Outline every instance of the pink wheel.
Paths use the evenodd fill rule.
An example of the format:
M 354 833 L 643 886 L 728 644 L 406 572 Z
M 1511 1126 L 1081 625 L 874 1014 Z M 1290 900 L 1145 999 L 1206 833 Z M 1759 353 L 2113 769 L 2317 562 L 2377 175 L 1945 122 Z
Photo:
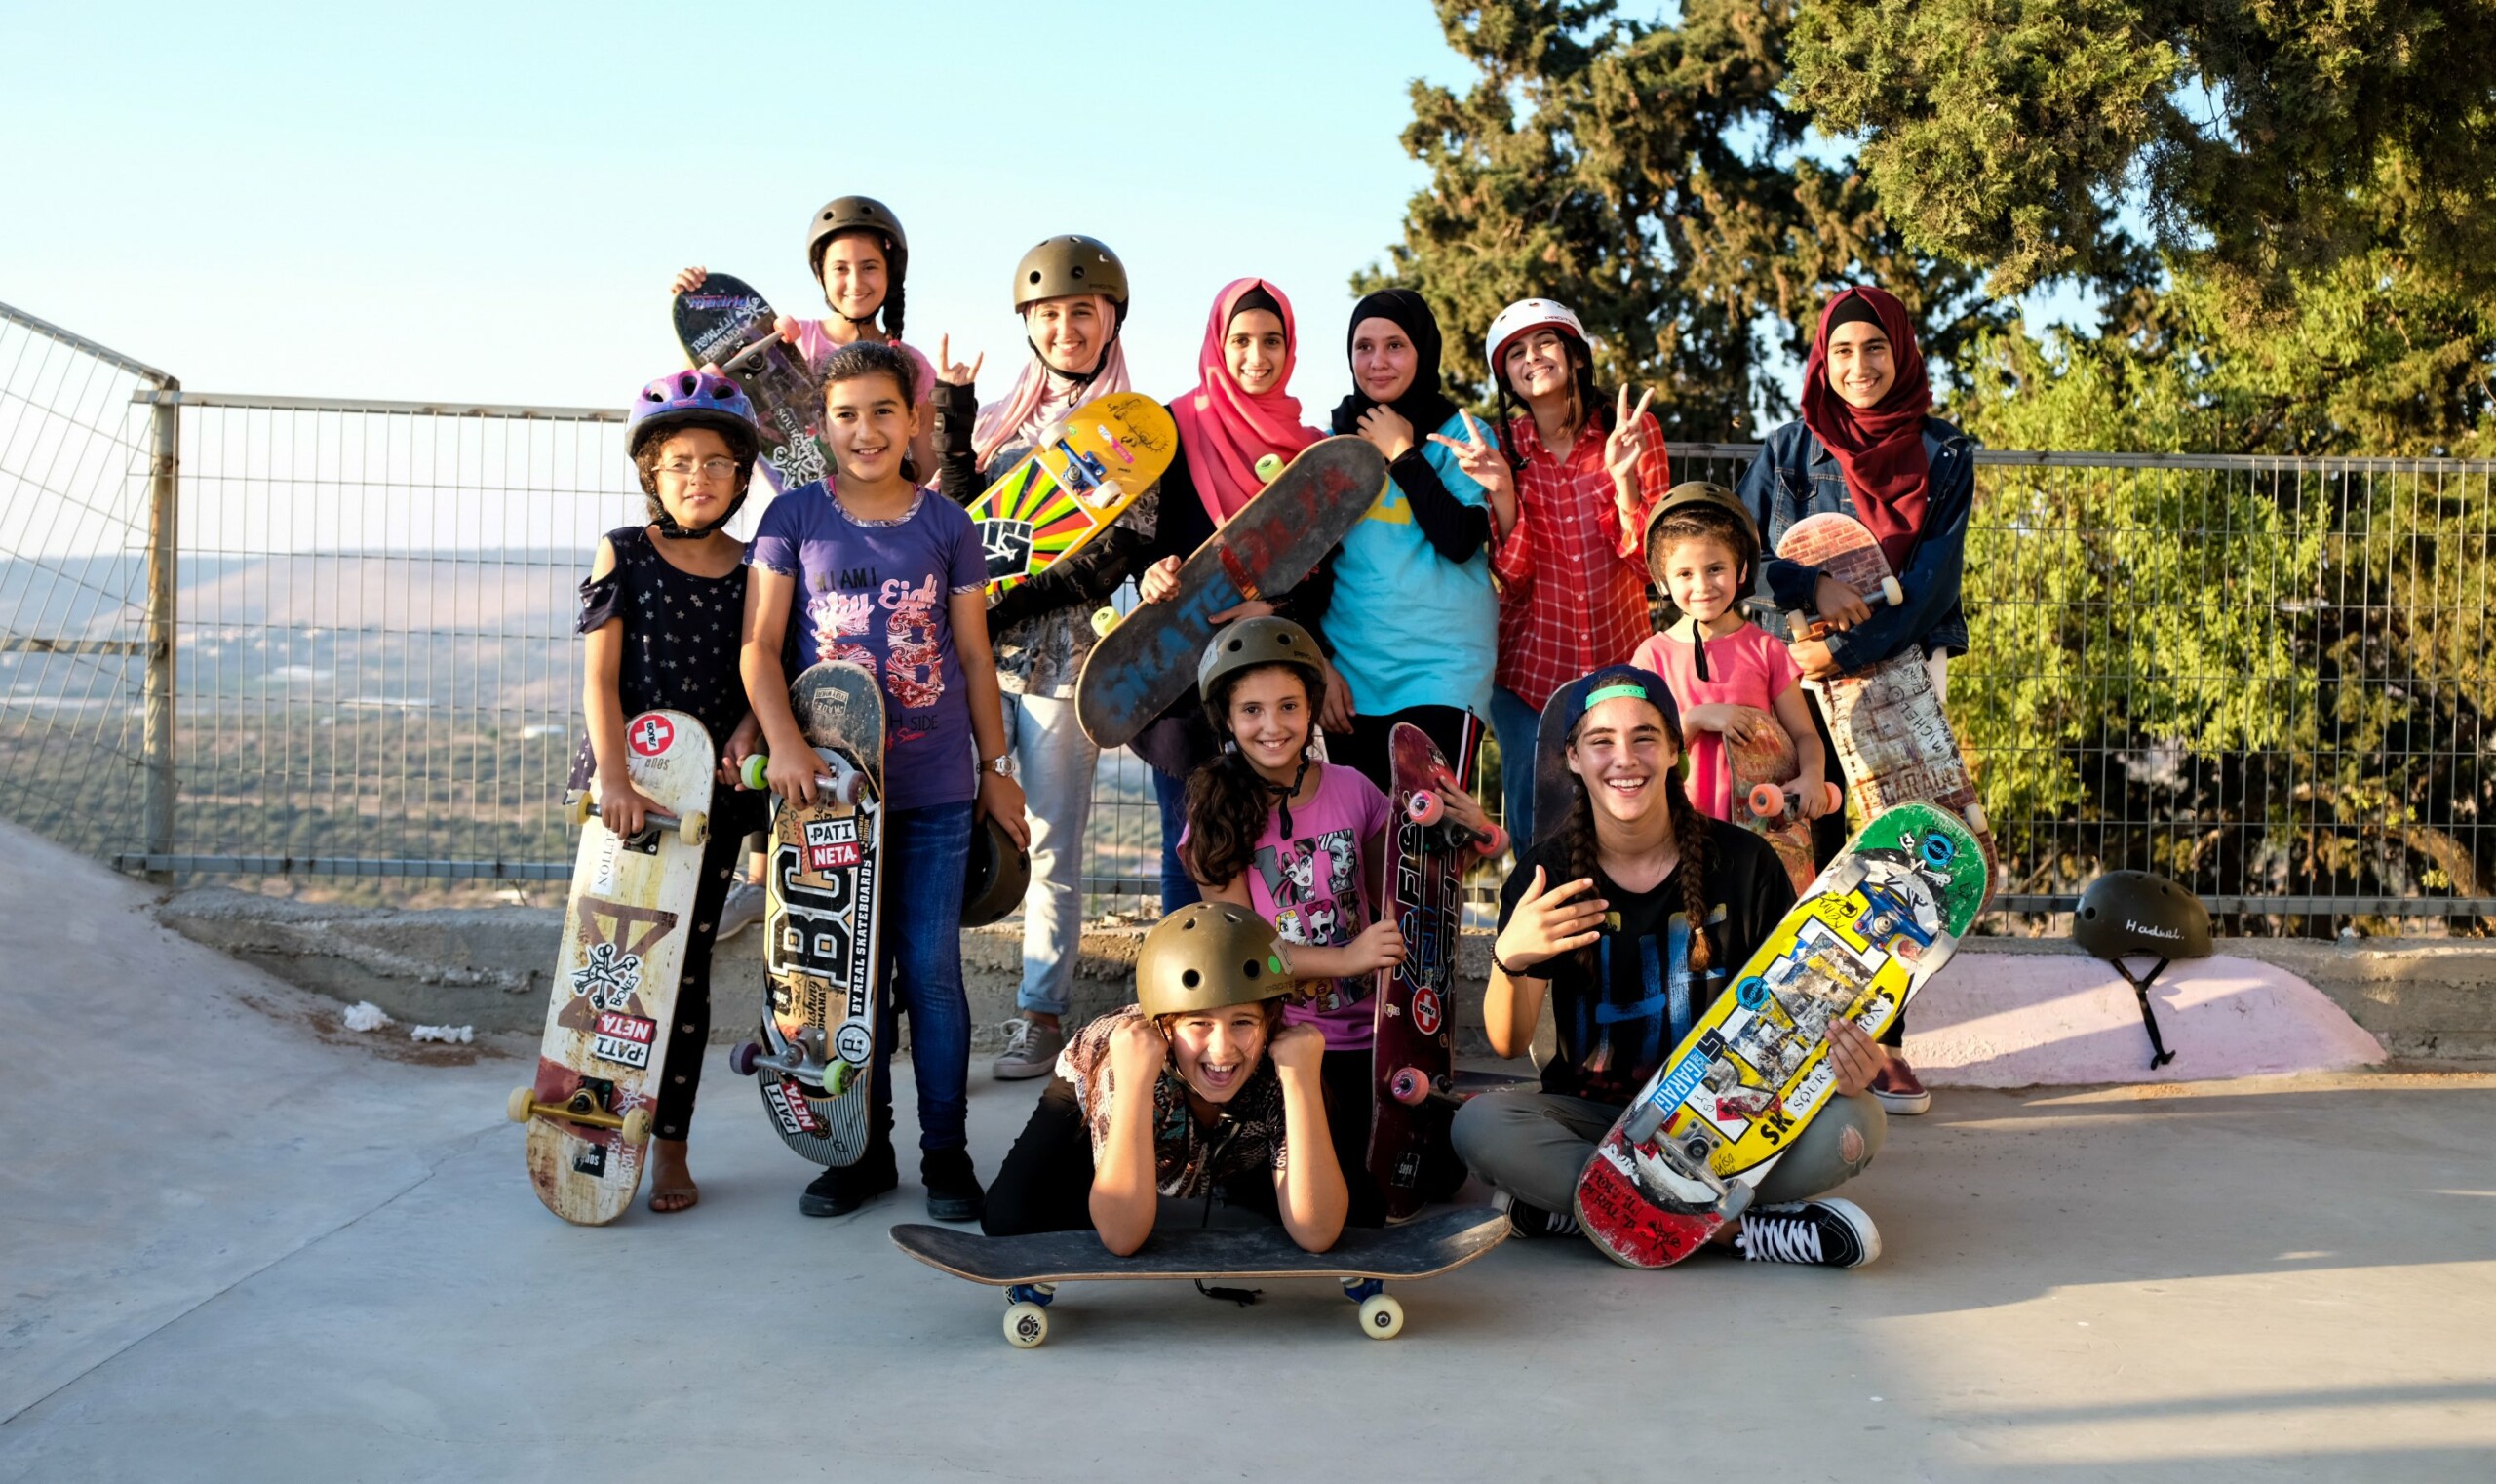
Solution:
M 1491 824 L 1485 835 L 1477 839 L 1474 845 L 1476 853 L 1485 858 L 1497 857 L 1508 850 L 1509 839 L 1503 828 L 1497 824 Z
M 1834 813 L 1840 809 L 1843 803 L 1843 793 L 1839 786 L 1832 782 L 1824 782 L 1823 786 L 1826 804 L 1824 812 Z
M 1392 1074 L 1388 1081 L 1388 1092 L 1396 1102 L 1408 1106 L 1418 1106 L 1426 1100 L 1430 1090 L 1429 1078 L 1417 1069 L 1403 1068 Z
M 863 793 L 863 778 L 859 773 L 852 771 L 842 775 L 834 791 L 835 797 L 842 805 L 855 808 Z
M 1746 802 L 1753 815 L 1760 818 L 1773 818 L 1784 811 L 1785 796 L 1776 784 L 1762 782 L 1754 786 L 1747 796 Z
M 1445 814 L 1445 802 L 1434 791 L 1416 789 L 1410 797 L 1406 811 L 1409 819 L 1416 824 L 1425 826 L 1436 824 Z

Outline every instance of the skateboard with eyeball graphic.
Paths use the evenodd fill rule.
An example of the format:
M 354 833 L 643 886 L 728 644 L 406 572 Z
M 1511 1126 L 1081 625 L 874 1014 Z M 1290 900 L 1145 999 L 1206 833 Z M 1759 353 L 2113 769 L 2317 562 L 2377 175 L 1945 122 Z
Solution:
M 1177 426 L 1166 410 L 1148 396 L 1122 392 L 1084 403 L 1063 418 L 1054 435 L 1007 470 L 968 506 L 985 555 L 991 602 L 1075 552 L 1108 527 L 1161 478 L 1177 455 Z
M 775 310 L 760 293 L 734 276 L 712 272 L 700 287 L 673 296 L 672 317 L 679 343 L 692 366 L 715 365 L 745 393 L 760 424 L 763 442 L 759 460 L 773 488 L 781 491 L 826 479 L 832 468 L 827 448 L 820 439 L 823 388 L 796 347 L 778 338 Z
M 1574 1211 L 1588 1239 L 1623 1267 L 1668 1267 L 1695 1252 L 1747 1208 L 1758 1186 L 1837 1091 L 1826 1030 L 1837 1018 L 1850 1019 L 1875 1039 L 1949 959 L 1988 895 L 1988 871 L 1977 840 L 1956 814 L 1927 801 L 1885 809 L 1848 843 L 1686 1035 L 1597 1147 L 1580 1177 Z
M 629 1208 L 644 1170 L 700 876 L 717 755 L 702 723 L 681 712 L 658 710 L 636 715 L 625 724 L 626 763 L 634 787 L 655 803 L 640 832 L 628 839 L 605 827 L 593 790 L 566 797 L 566 816 L 581 832 L 534 1081 L 510 1093 L 505 1110 L 512 1121 L 527 1125 L 526 1159 L 532 1187 L 546 1207 L 575 1225 L 604 1225 Z

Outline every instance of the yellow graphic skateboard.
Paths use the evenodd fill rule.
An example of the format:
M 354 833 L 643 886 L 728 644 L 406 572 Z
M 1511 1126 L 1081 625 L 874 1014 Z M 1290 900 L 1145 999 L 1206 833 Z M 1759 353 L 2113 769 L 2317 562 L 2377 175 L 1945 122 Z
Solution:
M 968 506 L 985 553 L 991 601 L 1080 548 L 1112 523 L 1165 473 L 1176 456 L 1177 431 L 1167 410 L 1146 395 L 1122 392 L 1086 403 L 1068 413 L 1055 437 L 1018 462 Z

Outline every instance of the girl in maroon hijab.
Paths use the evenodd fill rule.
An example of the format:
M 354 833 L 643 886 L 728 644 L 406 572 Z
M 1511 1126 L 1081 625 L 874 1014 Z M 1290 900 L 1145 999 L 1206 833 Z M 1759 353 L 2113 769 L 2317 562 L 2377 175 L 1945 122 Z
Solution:
M 1969 634 L 1960 600 L 1967 527 L 1972 495 L 1972 441 L 1948 422 L 1929 415 L 1933 397 L 1907 311 L 1893 295 L 1876 287 L 1841 290 L 1824 307 L 1804 375 L 1801 418 L 1773 430 L 1737 489 L 1765 538 L 1755 592 L 1774 613 L 1814 610 L 1838 626 L 1826 639 L 1796 642 L 1789 648 L 1807 678 L 1857 670 L 1912 648 L 1927 657 L 1937 693 L 1945 686 L 1947 659 L 1967 651 Z M 1772 555 L 1786 529 L 1804 516 L 1832 511 L 1855 517 L 1878 538 L 1906 594 L 1903 605 L 1873 610 L 1854 592 L 1812 567 Z M 1926 1113 L 1930 1097 L 1895 1050 L 1871 1091 L 1892 1113 Z M 1831 859 L 1844 840 L 1843 814 L 1822 818 L 1817 854 Z M 1894 1049 L 1902 1035 L 1903 1018 L 1886 1038 Z

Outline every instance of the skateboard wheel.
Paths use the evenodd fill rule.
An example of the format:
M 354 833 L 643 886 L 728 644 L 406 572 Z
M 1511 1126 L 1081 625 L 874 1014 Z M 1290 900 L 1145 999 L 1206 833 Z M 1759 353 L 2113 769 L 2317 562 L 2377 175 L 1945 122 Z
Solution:
M 1964 812 L 1964 817 L 1970 830 L 1980 835 L 1989 833 L 1986 814 L 1981 803 L 1971 801 Z
M 1959 940 L 1957 936 L 1945 931 L 1936 934 L 1929 944 L 1925 945 L 1919 957 L 1930 957 L 1937 960 L 1945 960 L 1954 954 Z
M 1083 496 L 1085 502 L 1095 508 L 1105 508 L 1116 503 L 1124 497 L 1123 487 L 1115 481 L 1105 481 L 1087 495 Z
M 574 830 L 581 829 L 594 812 L 593 801 L 586 790 L 567 795 L 563 804 L 567 825 Z
M 533 1114 L 535 1105 L 532 1087 L 525 1086 L 514 1090 L 507 1099 L 506 1113 L 509 1120 L 515 1123 L 527 1123 Z
M 1044 1308 L 1036 1303 L 1019 1302 L 1009 1306 L 1004 1315 L 1003 1332 L 1010 1346 L 1026 1349 L 1036 1347 L 1045 1340 L 1048 1328 L 1048 1319 Z
M 1753 786 L 1747 797 L 1746 803 L 1755 818 L 1774 818 L 1783 810 L 1785 797 L 1782 790 L 1774 783 L 1763 782 Z
M 1427 826 L 1435 824 L 1445 814 L 1445 804 L 1435 792 L 1427 790 L 1416 790 L 1409 797 L 1406 812 L 1409 819 L 1415 824 Z
M 1497 824 L 1491 824 L 1486 834 L 1476 838 L 1474 848 L 1479 855 L 1485 858 L 1493 858 L 1505 853 L 1510 845 L 1509 837 L 1503 828 Z
M 679 819 L 676 829 L 679 839 L 686 844 L 699 846 L 708 839 L 708 815 L 702 811 L 689 811 Z
M 728 1057 L 729 1070 L 736 1075 L 747 1076 L 754 1074 L 761 1049 L 758 1044 L 750 1040 L 741 1042 L 732 1048 Z
M 864 780 L 858 772 L 852 771 L 841 776 L 833 791 L 834 796 L 843 806 L 855 808 L 863 794 Z
M 1801 610 L 1789 610 L 1782 615 L 1790 642 L 1807 637 L 1811 624 L 1809 616 Z
M 1091 625 L 1096 637 L 1106 637 L 1118 621 L 1118 616 L 1114 607 L 1106 605 L 1095 610 L 1091 617 Z
M 650 1111 L 645 1107 L 637 1107 L 624 1114 L 621 1123 L 620 1133 L 625 1142 L 635 1145 L 646 1144 L 650 1136 L 653 1122 Z
M 1261 482 L 1270 484 L 1282 471 L 1283 461 L 1277 454 L 1269 453 L 1261 457 L 1255 462 L 1254 471 Z
M 1359 1306 L 1359 1317 L 1363 1333 L 1376 1340 L 1388 1340 L 1399 1334 L 1404 1324 L 1404 1313 L 1398 1299 L 1381 1292 L 1366 1299 Z
M 846 1062 L 841 1062 L 833 1067 L 823 1081 L 824 1094 L 828 1097 L 838 1097 L 844 1095 L 856 1081 L 857 1069 Z
M 1903 588 L 1894 576 L 1887 576 L 1882 579 L 1881 593 L 1887 605 L 1891 606 L 1901 606 L 1904 602 Z
M 1623 1130 L 1623 1139 L 1632 1144 L 1644 1144 L 1654 1138 L 1665 1120 L 1665 1111 L 1651 1103 L 1642 1103 L 1625 1123 Z
M 767 769 L 769 761 L 766 755 L 759 753 L 747 756 L 739 770 L 739 780 L 748 791 L 761 791 L 767 787 Z
M 1826 805 L 1824 812 L 1834 814 L 1842 807 L 1844 800 L 1841 788 L 1835 782 L 1823 782 L 1823 787 Z
M 1720 1213 L 1727 1222 L 1736 1219 L 1748 1209 L 1756 1192 L 1754 1186 L 1736 1180 L 1730 1184 L 1719 1205 Z
M 1388 1085 L 1389 1094 L 1396 1102 L 1408 1106 L 1418 1106 L 1427 1099 L 1430 1089 L 1430 1079 L 1419 1070 L 1407 1067 L 1399 1069 L 1389 1076 Z
M 1864 880 L 1866 872 L 1860 858 L 1849 857 L 1832 866 L 1826 878 L 1828 891 L 1841 893 L 1852 890 Z

